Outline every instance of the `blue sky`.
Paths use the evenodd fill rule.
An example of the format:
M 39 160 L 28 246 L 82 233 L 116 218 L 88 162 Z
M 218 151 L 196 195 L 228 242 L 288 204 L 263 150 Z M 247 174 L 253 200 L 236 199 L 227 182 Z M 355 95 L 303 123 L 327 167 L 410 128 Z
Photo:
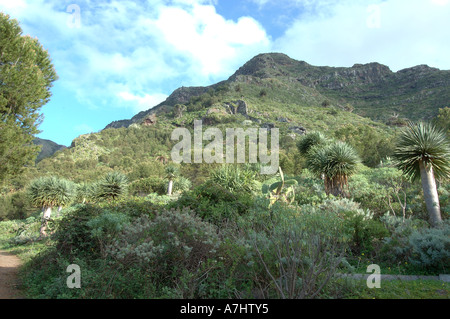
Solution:
M 448 70 L 450 66 L 450 0 L 264 0 L 27 0 L 0 0 L 0 10 L 9 14 L 20 22 L 25 34 L 37 37 L 50 54 L 59 77 L 52 90 L 53 96 L 50 102 L 42 108 L 44 119 L 39 136 L 67 146 L 79 135 L 98 131 L 114 120 L 129 119 L 140 111 L 148 109 L 160 103 L 177 88 L 183 86 L 206 86 L 226 79 L 238 68 L 255 55 L 267 52 L 282 52 L 297 60 L 302 60 L 314 65 L 343 66 L 349 67 L 356 63 L 378 62 L 387 65 L 394 71 L 422 64 Z

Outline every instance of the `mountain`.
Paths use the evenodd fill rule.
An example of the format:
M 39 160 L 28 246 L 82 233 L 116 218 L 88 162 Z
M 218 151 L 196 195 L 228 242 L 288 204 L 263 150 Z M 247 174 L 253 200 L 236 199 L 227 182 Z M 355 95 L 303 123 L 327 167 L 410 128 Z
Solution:
M 197 97 L 209 92 L 238 84 L 254 84 L 263 88 L 274 88 L 268 85 L 268 80 L 281 84 L 283 89 L 289 91 L 298 91 L 291 94 L 297 95 L 298 99 L 293 103 L 305 106 L 313 106 L 334 105 L 342 109 L 350 106 L 356 114 L 386 123 L 403 123 L 407 120 L 428 120 L 436 116 L 439 109 L 447 106 L 450 99 L 450 71 L 430 67 L 426 65 L 421 65 L 394 72 L 384 65 L 378 63 L 356 64 L 349 68 L 341 67 L 313 66 L 303 61 L 298 61 L 280 53 L 259 54 L 240 68 L 227 80 L 207 87 L 182 87 L 176 90 L 162 103 L 149 110 L 139 113 L 131 119 L 118 121 L 109 124 L 106 128 L 127 127 L 134 123 L 142 123 L 148 116 L 168 107 L 173 107 L 177 104 L 189 104 L 192 98 Z
M 164 177 L 164 163 L 171 160 L 171 151 L 176 142 L 170 137 L 175 128 L 184 127 L 193 130 L 194 120 L 202 120 L 204 129 L 213 126 L 225 132 L 225 128 L 278 128 L 280 133 L 280 165 L 286 174 L 293 174 L 303 167 L 302 157 L 296 146 L 297 139 L 306 132 L 319 131 L 329 137 L 345 141 L 356 149 L 365 165 L 374 167 L 387 157 L 391 156 L 395 145 L 394 140 L 399 129 L 407 120 L 430 119 L 450 100 L 450 71 L 443 71 L 425 66 L 419 66 L 395 72 L 380 63 L 356 64 L 350 68 L 322 67 L 295 60 L 281 53 L 260 54 L 246 63 L 226 80 L 209 86 L 201 87 L 182 87 L 177 89 L 162 103 L 129 119 L 113 122 L 99 132 L 80 136 L 73 140 L 71 146 L 38 163 L 32 176 L 43 174 L 56 174 L 78 182 L 95 180 L 104 173 L 118 169 L 126 174 L 131 182 L 148 177 Z M 193 164 L 181 166 L 181 173 L 195 184 L 202 181 L 214 165 Z
M 36 145 L 42 145 L 41 151 L 40 152 L 37 157 L 36 162 L 37 163 L 44 159 L 45 158 L 51 157 L 52 155 L 58 151 L 63 149 L 67 147 L 66 146 L 60 145 L 50 140 L 43 139 L 39 138 L 35 138 L 32 142 Z

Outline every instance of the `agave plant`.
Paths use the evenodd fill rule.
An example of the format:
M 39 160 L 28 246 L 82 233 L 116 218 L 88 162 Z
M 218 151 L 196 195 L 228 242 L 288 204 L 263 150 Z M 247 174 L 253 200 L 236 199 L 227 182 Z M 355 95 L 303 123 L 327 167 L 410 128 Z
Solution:
M 446 134 L 444 131 L 429 123 L 420 123 L 416 125 L 409 122 L 407 128 L 401 133 L 394 155 L 395 164 L 398 169 L 402 170 L 405 175 L 413 181 L 421 178 L 423 193 L 427 209 L 430 219 L 430 223 L 434 226 L 438 225 L 442 220 L 438 195 L 436 184 L 435 177 L 448 179 L 450 176 L 450 145 Z
M 120 197 L 127 193 L 128 181 L 127 177 L 123 174 L 119 172 L 110 172 L 104 176 L 101 180 L 97 182 L 96 187 L 96 197 L 100 199 L 115 200 Z
M 42 177 L 32 181 L 28 187 L 27 192 L 29 198 L 32 204 L 37 207 L 41 207 L 43 212 L 43 216 L 40 231 L 41 238 L 47 236 L 46 232 L 48 221 L 51 217 L 52 209 L 55 207 L 62 207 L 68 205 L 73 199 L 75 192 L 75 187 L 73 182 L 55 177 Z
M 297 180 L 293 179 L 289 179 L 285 180 L 283 172 L 280 166 L 279 169 L 279 173 L 281 181 L 273 183 L 269 187 L 269 192 L 270 206 L 274 204 L 277 201 L 283 201 L 290 204 L 295 200 L 295 189 L 294 187 L 298 184 Z
M 307 156 L 307 166 L 312 172 L 324 178 L 325 190 L 328 195 L 331 194 L 335 196 L 346 196 L 346 189 L 348 185 L 348 177 L 352 175 L 356 170 L 357 164 L 361 161 L 355 150 L 348 143 L 337 141 L 322 147 L 320 145 L 312 147 Z

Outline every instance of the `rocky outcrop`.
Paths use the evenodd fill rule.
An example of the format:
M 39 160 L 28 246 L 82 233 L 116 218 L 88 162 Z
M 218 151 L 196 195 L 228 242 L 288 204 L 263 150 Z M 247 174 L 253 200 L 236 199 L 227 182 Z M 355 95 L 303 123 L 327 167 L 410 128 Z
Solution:
M 292 126 L 288 128 L 290 129 L 289 130 L 298 135 L 303 135 L 307 133 L 307 131 L 304 127 L 300 126 Z
M 147 117 L 146 117 L 142 123 L 143 126 L 150 126 L 155 125 L 157 121 L 157 118 L 156 114 L 152 114 Z
M 242 100 L 236 100 L 238 101 L 226 102 L 225 105 L 229 114 L 235 114 L 233 115 L 240 114 L 246 116 L 248 116 L 248 106 L 246 102 Z

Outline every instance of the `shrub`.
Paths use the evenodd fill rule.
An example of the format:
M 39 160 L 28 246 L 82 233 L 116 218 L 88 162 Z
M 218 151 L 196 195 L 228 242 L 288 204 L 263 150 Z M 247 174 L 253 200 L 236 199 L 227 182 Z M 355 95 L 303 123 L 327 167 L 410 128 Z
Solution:
M 275 297 L 292 299 L 303 298 L 314 298 L 319 296 L 335 275 L 337 269 L 343 259 L 348 239 L 345 235 L 343 222 L 333 213 L 322 212 L 312 207 L 304 207 L 300 212 L 296 209 L 290 210 L 282 206 L 276 205 L 283 210 L 277 214 L 272 226 L 266 226 L 266 230 L 261 232 L 251 231 L 248 240 L 253 256 L 254 280 L 259 287 L 264 287 L 260 292 L 267 298 Z
M 106 211 L 100 215 L 93 218 L 89 220 L 86 224 L 91 230 L 91 237 L 97 239 L 99 243 L 100 251 L 102 256 L 105 256 L 105 246 L 109 244 L 114 238 L 123 228 L 125 224 L 129 222 L 129 216 L 121 213 L 113 213 Z
M 421 266 L 442 269 L 446 269 L 450 263 L 450 222 L 446 220 L 440 227 L 434 228 L 426 228 L 414 231 L 409 237 L 409 244 L 411 248 L 411 255 L 410 259 L 412 263 Z
M 125 265 L 131 263 L 137 265 L 141 269 L 150 271 L 158 282 L 158 286 L 162 287 L 167 286 L 172 287 L 184 270 L 194 273 L 198 270 L 202 263 L 206 262 L 209 257 L 213 256 L 220 242 L 214 226 L 201 220 L 189 209 L 181 210 L 166 210 L 161 212 L 152 220 L 146 216 L 139 217 L 130 224 L 125 226 L 123 230 L 107 248 L 107 252 L 119 262 Z
M 62 255 L 66 256 L 90 254 L 93 257 L 100 252 L 99 242 L 92 236 L 92 229 L 88 226 L 88 222 L 102 213 L 102 208 L 96 205 L 88 204 L 78 204 L 70 208 L 64 215 L 59 223 L 59 226 L 53 237 L 56 243 L 56 248 L 60 253 Z
M 404 219 L 402 217 L 398 217 L 387 214 L 379 219 L 389 231 L 390 235 L 384 239 L 381 251 L 382 255 L 381 257 L 386 261 L 390 263 L 400 263 L 408 261 L 411 254 L 411 249 L 408 238 L 414 232 L 425 227 L 428 224 L 424 220 L 408 218 Z
M 196 211 L 197 215 L 207 221 L 213 223 L 219 226 L 226 222 L 235 220 L 238 216 L 246 214 L 253 203 L 254 198 L 253 195 L 245 192 L 232 192 L 225 188 L 209 180 L 195 188 L 192 191 L 183 193 L 180 198 L 170 206 L 176 208 L 189 207 Z
M 155 177 L 148 177 L 150 178 L 145 178 L 137 180 L 131 183 L 129 187 L 129 194 L 135 196 L 144 196 L 152 193 L 156 193 L 160 195 L 165 195 L 167 192 L 167 187 L 166 183 L 163 179 Z

